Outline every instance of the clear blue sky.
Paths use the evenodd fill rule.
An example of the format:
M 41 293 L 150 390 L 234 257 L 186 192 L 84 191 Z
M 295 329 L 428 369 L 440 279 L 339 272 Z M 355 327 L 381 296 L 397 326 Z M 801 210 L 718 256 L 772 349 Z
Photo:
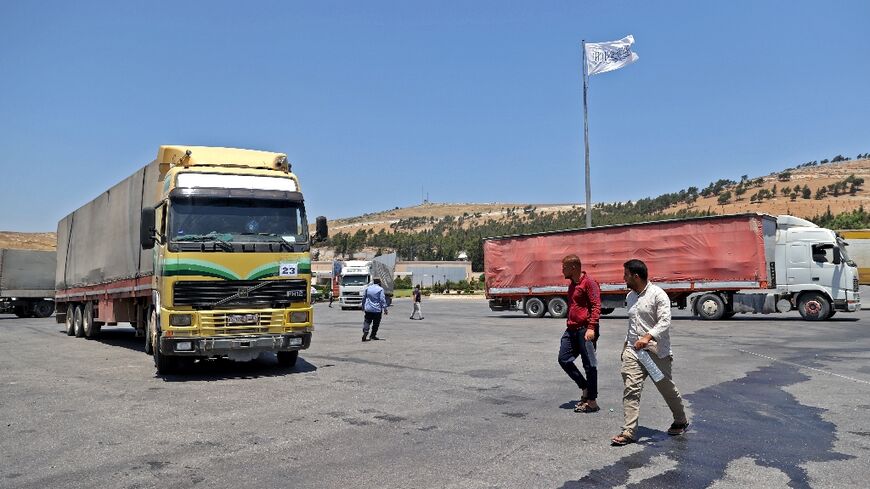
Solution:
M 54 231 L 58 220 L 154 158 L 159 144 L 223 145 L 287 152 L 306 194 L 310 216 L 342 217 L 420 203 L 422 184 L 433 202 L 582 202 L 584 198 L 580 42 L 614 40 L 633 33 L 640 60 L 627 68 L 591 77 L 589 118 L 594 202 L 637 199 L 744 174 L 760 175 L 810 160 L 870 152 L 870 1 L 853 1 L 515 2 L 493 1 L 418 2 L 408 1 L 183 2 L 179 1 L 8 1 L 0 7 L 0 230 Z

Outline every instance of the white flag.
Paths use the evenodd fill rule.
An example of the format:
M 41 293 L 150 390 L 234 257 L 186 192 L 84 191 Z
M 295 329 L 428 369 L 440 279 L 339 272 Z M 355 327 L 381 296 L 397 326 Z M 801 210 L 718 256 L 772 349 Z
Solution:
M 590 75 L 612 71 L 631 64 L 639 58 L 637 54 L 631 51 L 631 46 L 634 42 L 634 38 L 631 34 L 622 39 L 617 41 L 597 43 L 585 43 L 587 74 Z

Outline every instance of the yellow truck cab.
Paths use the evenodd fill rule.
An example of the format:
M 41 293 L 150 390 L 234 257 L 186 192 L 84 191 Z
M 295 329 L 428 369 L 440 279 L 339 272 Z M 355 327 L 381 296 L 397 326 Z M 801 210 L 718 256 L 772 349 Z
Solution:
M 146 352 L 152 355 L 159 373 L 173 372 L 198 358 L 227 357 L 237 360 L 250 360 L 265 352 L 274 352 L 283 366 L 294 366 L 300 349 L 309 348 L 314 323 L 310 296 L 311 268 L 310 247 L 312 240 L 325 239 L 328 232 L 325 217 L 317 220 L 317 234 L 310 238 L 302 190 L 285 154 L 241 149 L 175 145 L 160 147 L 157 159 L 107 192 L 107 199 L 115 198 L 115 206 L 107 202 L 104 219 L 112 222 L 116 215 L 135 217 L 137 228 L 125 222 L 116 245 L 103 242 L 89 244 L 88 232 L 73 233 L 84 217 L 100 219 L 86 206 L 59 224 L 59 234 L 69 228 L 69 237 L 64 245 L 72 256 L 93 252 L 104 258 L 89 259 L 110 272 L 89 281 L 86 268 L 69 259 L 58 270 L 58 291 L 67 305 L 65 317 L 70 335 L 93 336 L 105 325 L 127 320 L 144 333 Z

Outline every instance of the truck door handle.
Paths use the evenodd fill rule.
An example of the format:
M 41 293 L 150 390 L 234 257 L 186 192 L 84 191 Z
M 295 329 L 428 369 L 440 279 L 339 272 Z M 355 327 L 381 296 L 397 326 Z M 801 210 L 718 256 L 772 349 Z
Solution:
M 814 281 L 818 281 L 821 279 L 818 277 L 812 277 L 812 280 Z

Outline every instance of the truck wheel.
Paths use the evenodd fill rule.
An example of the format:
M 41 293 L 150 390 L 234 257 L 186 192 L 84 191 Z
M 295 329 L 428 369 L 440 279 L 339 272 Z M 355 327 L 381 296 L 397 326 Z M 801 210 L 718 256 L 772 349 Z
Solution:
M 18 318 L 26 318 L 30 317 L 29 311 L 27 310 L 29 309 L 24 306 L 20 305 L 14 307 L 13 312 Z
M 698 316 L 704 320 L 717 320 L 722 318 L 725 313 L 725 306 L 724 302 L 719 295 L 710 293 L 702 295 L 697 301 L 695 306 Z
M 72 304 L 68 304 L 66 311 L 66 318 L 65 322 L 66 326 L 66 332 L 68 336 L 73 336 L 75 332 L 74 329 L 74 322 L 75 306 Z
M 33 309 L 35 315 L 39 318 L 45 318 L 49 317 L 54 313 L 55 307 L 53 302 L 45 300 L 35 302 Z
M 166 355 L 160 352 L 159 346 L 155 345 L 153 352 L 154 363 L 159 375 L 165 375 L 178 373 L 180 369 L 180 363 L 178 357 Z
M 540 298 L 535 297 L 525 300 L 524 310 L 526 314 L 530 317 L 534 318 L 538 318 L 542 317 L 547 310 L 543 302 Z
M 564 298 L 558 297 L 554 297 L 549 300 L 547 304 L 547 309 L 551 317 L 556 318 L 563 318 L 567 315 L 568 309 L 567 303 Z
M 615 308 L 601 308 L 601 312 L 600 310 L 601 315 L 608 315 L 614 312 Z
M 153 355 L 153 347 L 151 341 L 151 327 L 150 322 L 146 321 L 145 335 L 144 342 L 144 352 L 148 355 Z
M 76 337 L 84 337 L 83 322 L 83 313 L 81 305 L 76 305 L 74 312 L 74 333 Z
M 811 292 L 801 295 L 798 304 L 798 309 L 803 319 L 809 321 L 816 321 L 828 319 L 831 309 L 831 305 L 825 296 L 817 292 Z
M 828 313 L 827 319 L 831 319 L 836 313 L 837 311 L 832 309 L 829 314 Z
M 156 349 L 158 332 L 156 324 L 157 320 L 157 312 L 153 307 L 149 314 L 146 335 L 147 336 L 146 343 L 146 353 L 153 355 Z
M 95 325 L 94 318 L 94 307 L 92 302 L 87 302 L 83 308 L 83 329 L 85 337 L 91 339 L 95 338 L 99 335 L 100 327 Z
M 278 365 L 283 368 L 293 368 L 297 362 L 299 350 L 294 351 L 281 351 L 277 352 L 277 357 Z

